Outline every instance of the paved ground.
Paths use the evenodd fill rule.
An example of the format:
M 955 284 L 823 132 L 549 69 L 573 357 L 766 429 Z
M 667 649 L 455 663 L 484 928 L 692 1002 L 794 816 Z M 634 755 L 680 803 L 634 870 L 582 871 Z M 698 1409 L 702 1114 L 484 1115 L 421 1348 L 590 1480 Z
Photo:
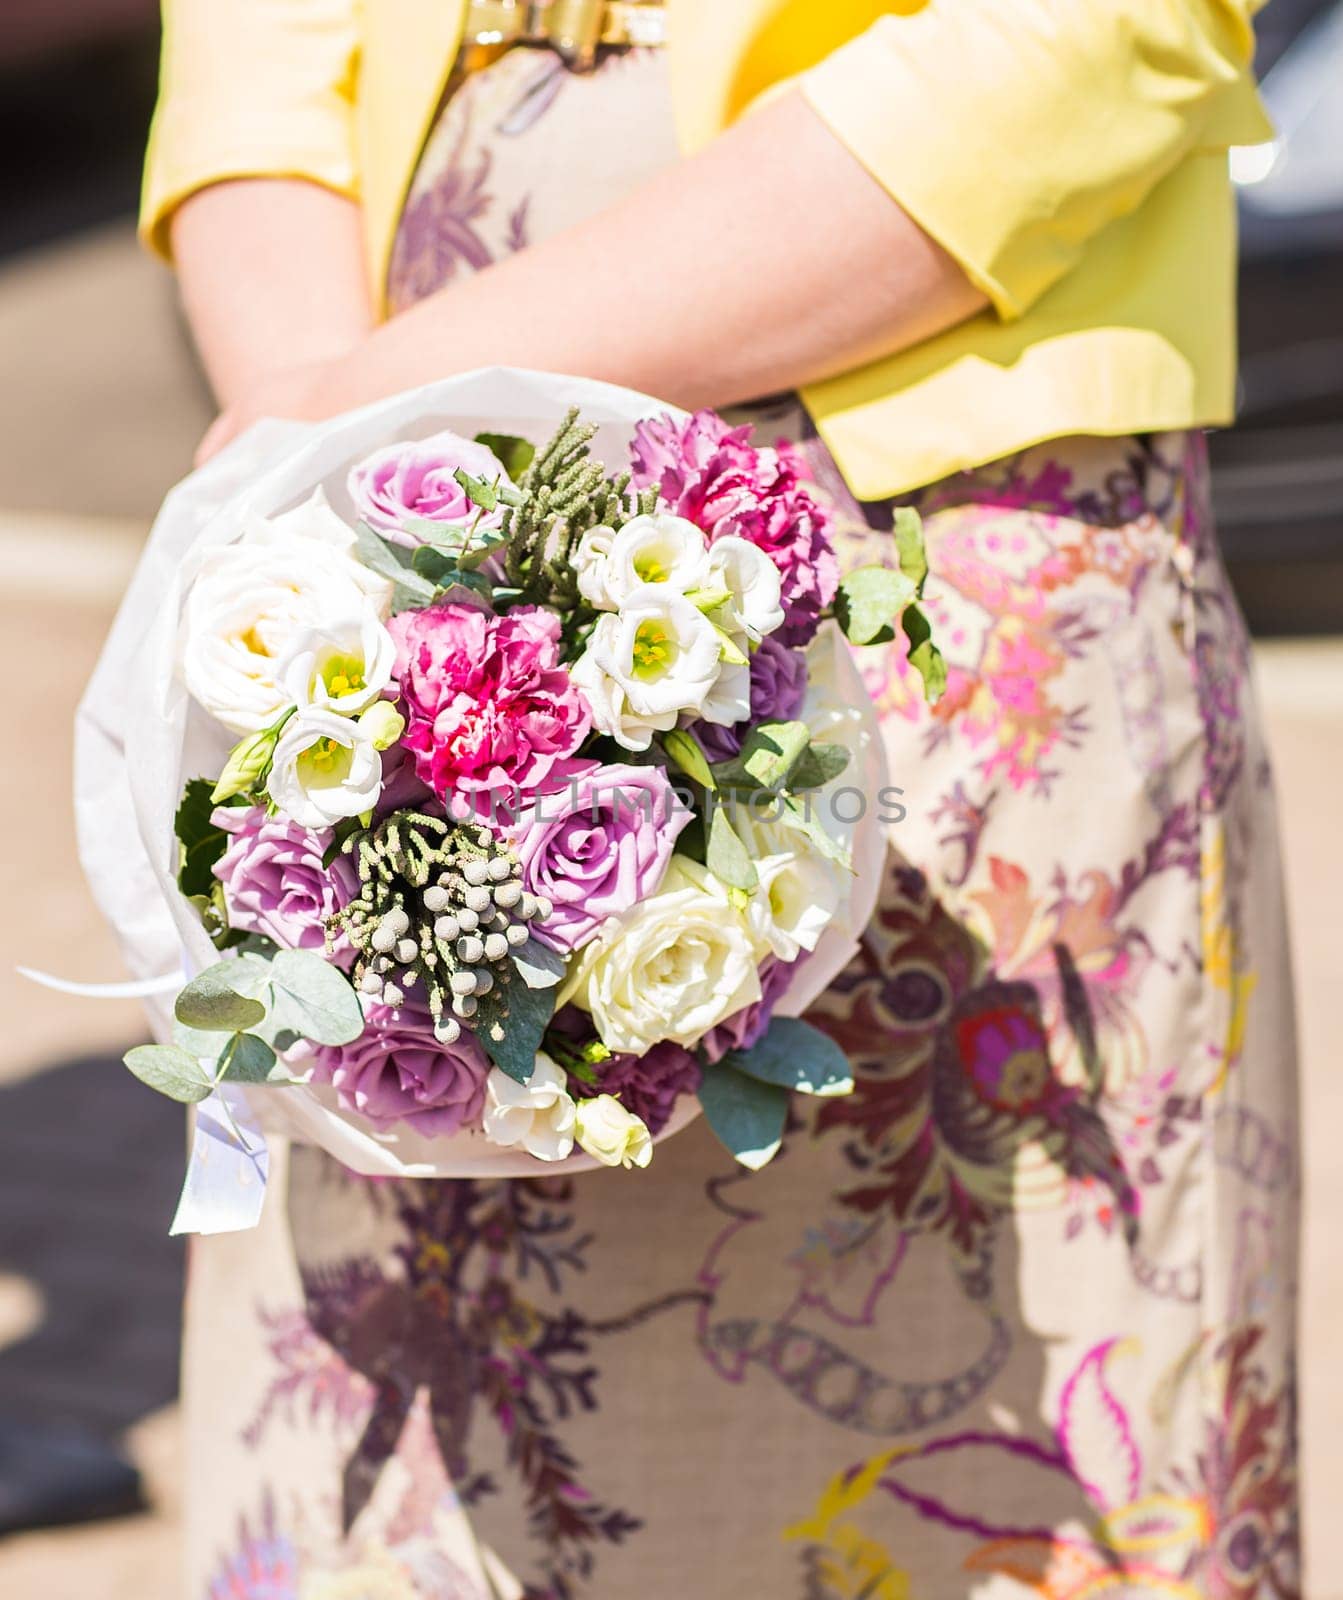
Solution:
M 174 1577 L 177 1423 L 173 1402 L 180 1251 L 165 1235 L 183 1155 L 179 1115 L 134 1084 L 114 1060 L 140 1029 L 134 1006 L 59 998 L 23 987 L 11 972 L 16 960 L 48 963 L 77 978 L 115 975 L 114 945 L 92 909 L 71 853 L 69 717 L 154 504 L 186 462 L 207 410 L 176 336 L 165 284 L 131 250 L 125 230 L 116 230 L 0 273 L 0 371 L 24 381 L 7 384 L 0 448 L 0 628 L 10 696 L 0 775 L 45 796 L 18 848 L 11 833 L 4 862 L 7 916 L 0 920 L 0 1134 L 0 1413 L 64 1419 L 123 1439 L 144 1471 L 151 1506 L 144 1514 L 85 1529 L 28 1535 L 0 1542 L 0 1597 L 11 1600 L 180 1600 Z M 1343 642 L 1264 647 L 1259 658 L 1284 807 L 1304 1028 L 1307 1213 L 1303 1417 L 1310 1600 L 1343 1600 L 1343 1530 L 1333 1486 L 1343 1462 L 1343 1366 L 1336 1357 L 1343 1304 L 1343 1254 L 1332 1225 L 1343 1210 L 1343 1075 L 1337 1069 L 1343 834 L 1336 826 L 1343 775 Z

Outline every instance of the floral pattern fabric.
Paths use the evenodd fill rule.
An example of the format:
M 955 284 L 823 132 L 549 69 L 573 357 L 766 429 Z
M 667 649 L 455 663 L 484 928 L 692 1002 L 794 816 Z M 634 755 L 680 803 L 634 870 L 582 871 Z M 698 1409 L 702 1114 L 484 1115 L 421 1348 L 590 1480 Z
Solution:
M 932 563 L 927 606 L 950 666 L 948 694 L 931 710 L 897 648 L 862 653 L 902 800 L 877 912 L 857 958 L 812 1013 L 855 1064 L 853 1096 L 796 1105 L 782 1155 L 757 1175 L 735 1167 L 701 1120 L 660 1147 L 649 1171 L 487 1183 L 395 1183 L 354 1178 L 315 1149 L 282 1150 L 260 1231 L 194 1242 L 188 1324 L 189 1596 L 210 1600 L 732 1600 L 744 1594 L 803 1599 L 1293 1600 L 1299 1593 L 1293 1357 L 1297 1172 L 1292 1005 L 1271 791 L 1242 622 L 1214 544 L 1202 439 L 1174 434 L 1140 440 L 1059 440 L 920 491 Z M 546 53 L 517 51 L 465 85 L 439 118 L 408 200 L 390 286 L 398 307 L 590 210 L 673 155 L 662 58 L 631 52 L 577 78 Z M 855 506 L 792 400 L 751 413 L 762 430 L 802 438 L 817 481 L 843 509 L 845 562 L 892 561 L 889 506 Z

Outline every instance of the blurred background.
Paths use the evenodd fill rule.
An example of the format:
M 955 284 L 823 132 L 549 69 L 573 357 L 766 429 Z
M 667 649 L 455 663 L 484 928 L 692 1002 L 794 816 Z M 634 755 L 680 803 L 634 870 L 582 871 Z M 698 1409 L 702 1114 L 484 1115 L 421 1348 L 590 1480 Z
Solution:
M 11 689 L 19 691 L 24 788 L 48 798 L 4 859 L 7 916 L 0 937 L 0 1282 L 0 1596 L 22 1600 L 174 1600 L 175 1582 L 176 1368 L 182 1248 L 166 1234 L 182 1172 L 185 1133 L 176 1108 L 136 1086 L 117 1059 L 143 1032 L 134 1004 L 62 998 L 24 985 L 12 972 L 21 960 L 91 981 L 121 976 L 115 950 L 86 893 L 72 849 L 69 719 L 153 515 L 211 417 L 208 394 L 188 348 L 167 273 L 137 252 L 132 221 L 157 64 L 154 0 L 4 0 L 0 15 L 0 617 Z M 1284 812 L 1303 1028 L 1306 1220 L 1302 1414 L 1309 1600 L 1343 1600 L 1343 1525 L 1332 1500 L 1343 1463 L 1343 1367 L 1336 1350 L 1343 1311 L 1343 1252 L 1330 1227 L 1343 1210 L 1343 1025 L 1335 999 L 1343 963 L 1343 561 L 1343 0 L 1273 0 L 1261 19 L 1261 67 L 1280 138 L 1234 156 L 1243 223 L 1241 424 L 1213 438 L 1219 517 L 1228 559 L 1255 636 Z M 9 737 L 3 760 L 18 776 L 19 740 Z

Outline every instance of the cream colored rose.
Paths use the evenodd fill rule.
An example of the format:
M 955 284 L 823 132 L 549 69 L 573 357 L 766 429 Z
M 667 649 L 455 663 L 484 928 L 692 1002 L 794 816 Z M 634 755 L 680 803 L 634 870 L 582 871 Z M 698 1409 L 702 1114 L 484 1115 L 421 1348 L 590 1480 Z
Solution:
M 548 1054 L 538 1051 L 532 1077 L 523 1085 L 495 1067 L 487 1078 L 483 1129 L 488 1140 L 503 1147 L 522 1146 L 529 1154 L 543 1161 L 560 1161 L 570 1154 L 574 1145 L 575 1103 L 568 1093 L 566 1075 Z
M 652 1159 L 653 1145 L 648 1128 L 638 1116 L 628 1111 L 612 1095 L 601 1095 L 578 1103 L 576 1133 L 579 1144 L 594 1159 L 610 1167 L 647 1167 Z
M 377 624 L 390 612 L 391 584 L 357 562 L 353 532 L 329 509 L 319 491 L 309 502 L 277 518 L 253 518 L 238 541 L 208 552 L 191 588 L 185 609 L 181 669 L 188 691 L 209 712 L 235 733 L 255 732 L 270 725 L 291 700 L 281 681 L 283 665 L 304 634 L 335 619 L 368 616 Z
M 758 966 L 770 949 L 732 900 L 724 886 L 700 864 L 674 855 L 658 892 L 606 924 L 600 935 L 581 952 L 560 995 L 590 1013 L 601 1041 L 616 1053 L 641 1054 L 665 1039 L 691 1048 L 724 1018 L 761 999 Z

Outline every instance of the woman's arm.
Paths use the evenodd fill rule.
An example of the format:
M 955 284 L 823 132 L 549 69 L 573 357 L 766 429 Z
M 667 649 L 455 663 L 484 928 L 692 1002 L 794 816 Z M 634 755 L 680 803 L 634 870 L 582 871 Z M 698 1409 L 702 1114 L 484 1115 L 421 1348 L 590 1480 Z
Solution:
M 207 442 L 213 450 L 260 414 L 324 416 L 444 375 L 489 364 L 514 364 L 599 378 L 642 389 L 687 406 L 724 404 L 791 388 L 909 346 L 979 311 L 987 303 L 948 255 L 933 242 L 833 135 L 797 92 L 788 92 L 731 128 L 702 153 L 671 168 L 601 214 L 431 297 L 374 333 L 349 354 L 282 381 L 223 418 Z
M 174 212 L 169 229 L 185 310 L 220 406 L 243 404 L 260 385 L 289 369 L 334 359 L 353 348 L 371 330 L 374 321 L 362 258 L 359 209 L 352 200 L 305 180 L 259 178 L 224 182 L 196 191 Z

